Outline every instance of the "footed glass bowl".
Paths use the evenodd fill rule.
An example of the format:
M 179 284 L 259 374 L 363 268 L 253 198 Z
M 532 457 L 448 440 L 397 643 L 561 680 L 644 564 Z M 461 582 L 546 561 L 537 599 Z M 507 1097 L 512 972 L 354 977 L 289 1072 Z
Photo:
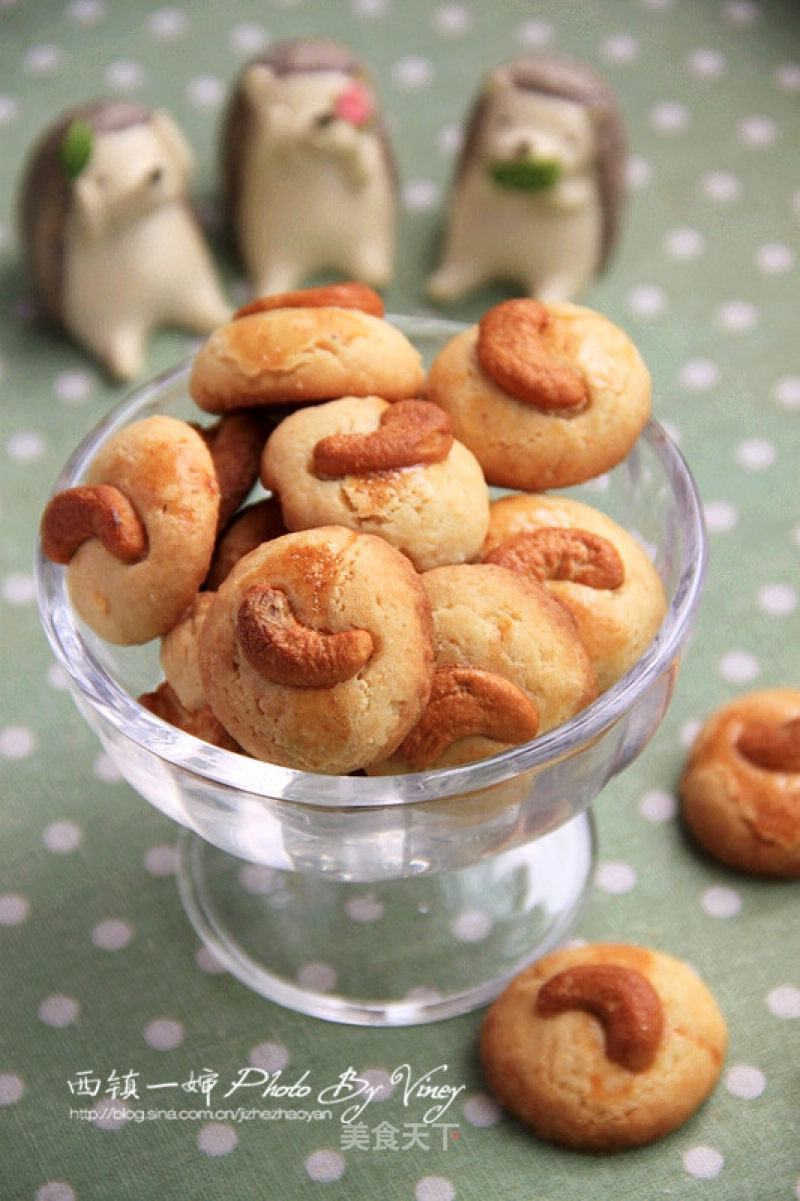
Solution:
M 64 569 L 37 555 L 38 602 L 45 633 L 68 678 L 74 701 L 123 776 L 141 795 L 180 825 L 179 890 L 189 919 L 218 960 L 248 986 L 281 1005 L 328 1020 L 365 1025 L 401 1025 L 426 1022 L 468 1011 L 492 1000 L 517 972 L 574 931 L 589 892 L 596 853 L 589 805 L 604 786 L 642 751 L 665 715 L 702 589 L 707 551 L 701 508 L 689 468 L 664 429 L 651 420 L 627 460 L 605 476 L 569 491 L 636 533 L 650 551 L 667 591 L 668 611 L 657 638 L 630 671 L 588 708 L 555 730 L 489 759 L 449 769 L 386 777 L 330 776 L 290 770 L 213 747 L 159 720 L 135 700 L 161 682 L 157 643 L 131 648 L 108 645 L 83 626 L 69 604 Z M 52 491 L 78 485 L 101 444 L 121 426 L 159 411 L 194 421 L 205 419 L 187 395 L 189 362 L 135 390 L 94 429 L 69 458 Z M 436 319 L 393 318 L 428 360 L 461 326 Z

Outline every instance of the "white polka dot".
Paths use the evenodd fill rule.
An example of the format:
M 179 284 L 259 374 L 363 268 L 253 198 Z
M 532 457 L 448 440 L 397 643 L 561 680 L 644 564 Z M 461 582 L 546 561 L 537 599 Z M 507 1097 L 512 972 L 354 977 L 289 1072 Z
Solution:
M 402 189 L 402 200 L 404 208 L 410 212 L 423 212 L 430 211 L 437 207 L 440 201 L 440 189 L 434 181 L 425 179 L 414 179 L 404 183 Z
M 53 391 L 59 400 L 68 404 L 81 404 L 87 401 L 95 390 L 96 382 L 93 376 L 88 372 L 79 370 L 59 371 L 53 382 Z
M 679 733 L 679 742 L 682 747 L 687 748 L 691 747 L 695 740 L 703 723 L 698 719 L 693 719 L 682 724 Z
M 254 864 L 244 864 L 238 874 L 238 882 L 244 890 L 254 895 L 265 895 L 274 889 L 276 884 L 276 874 L 272 869 L 262 865 Z
M 61 47 L 53 44 L 42 44 L 31 47 L 23 56 L 23 65 L 26 70 L 35 75 L 47 75 L 56 72 L 63 63 L 64 56 Z
M 714 1148 L 698 1145 L 685 1152 L 683 1159 L 683 1165 L 688 1174 L 699 1179 L 712 1179 L 718 1175 L 724 1164 L 724 1157 Z
M 298 972 L 297 979 L 301 986 L 316 992 L 329 992 L 336 984 L 336 971 L 332 966 L 324 963 L 314 962 L 303 965 Z
M 27 898 L 19 894 L 8 893 L 0 896 L 0 926 L 14 926 L 22 924 L 27 918 L 30 911 L 30 904 Z
M 633 190 L 640 190 L 644 188 L 651 182 L 653 174 L 652 164 L 646 159 L 638 155 L 630 155 L 624 168 L 627 185 Z
M 83 832 L 79 825 L 69 820 L 61 820 L 49 824 L 43 832 L 42 838 L 47 849 L 54 853 L 63 854 L 71 853 L 79 847 L 83 840 Z
M 785 616 L 791 613 L 797 608 L 798 598 L 797 591 L 793 586 L 786 584 L 766 584 L 759 589 L 756 596 L 758 606 L 763 612 L 775 616 Z
M 441 995 L 439 991 L 428 986 L 420 985 L 407 990 L 405 997 L 406 1000 L 422 1004 L 433 1003 L 441 999 Z
M 432 24 L 435 32 L 442 36 L 450 37 L 462 35 L 471 29 L 473 22 L 472 14 L 465 5 L 457 3 L 446 3 L 434 9 L 432 16 Z
M 728 172 L 722 171 L 713 171 L 704 176 L 701 184 L 704 195 L 713 202 L 729 203 L 738 199 L 742 190 L 742 184 L 740 178 Z
M 229 35 L 231 47 L 238 53 L 248 56 L 254 56 L 264 49 L 271 41 L 270 34 L 262 25 L 250 22 L 245 22 L 234 25 Z
M 735 448 L 735 459 L 742 466 L 748 469 L 759 470 L 771 466 L 776 457 L 776 447 L 766 439 L 754 438 L 742 440 Z
M 722 10 L 725 17 L 733 24 L 740 26 L 746 26 L 754 24 L 760 18 L 760 11 L 758 5 L 749 0 L 728 0 Z
M 345 1172 L 346 1164 L 343 1156 L 334 1150 L 326 1149 L 321 1149 L 308 1156 L 305 1161 L 305 1168 L 309 1177 L 317 1183 L 327 1183 L 335 1181 L 341 1178 Z
M 149 1023 L 144 1030 L 144 1038 L 148 1045 L 154 1049 L 160 1051 L 171 1050 L 178 1046 L 182 1043 L 184 1036 L 183 1026 L 179 1021 L 168 1018 L 159 1018 Z
M 188 21 L 185 13 L 177 9 L 165 8 L 154 12 L 149 15 L 146 23 L 148 32 L 158 40 L 167 41 L 180 37 L 187 31 Z
M 740 894 L 734 889 L 726 886 L 712 886 L 705 890 L 701 898 L 701 906 L 708 915 L 716 918 L 725 919 L 737 915 L 741 909 L 742 902 Z
M 394 1094 L 394 1086 L 389 1072 L 381 1068 L 367 1068 L 359 1071 L 359 1075 L 368 1082 L 371 1089 L 375 1090 L 372 1096 L 372 1101 L 378 1102 L 387 1100 Z
M 727 1072 L 725 1082 L 727 1090 L 734 1096 L 746 1100 L 758 1098 L 764 1091 L 766 1087 L 766 1079 L 763 1072 L 759 1069 L 750 1065 L 739 1064 L 731 1067 Z
M 773 395 L 776 403 L 790 412 L 800 410 L 800 376 L 788 376 L 778 380 L 774 386 Z
M 24 1080 L 19 1076 L 12 1073 L 0 1074 L 0 1107 L 10 1105 L 16 1103 L 22 1096 L 25 1090 Z
M 759 316 L 757 307 L 750 301 L 742 299 L 734 299 L 724 303 L 716 310 L 715 319 L 720 328 L 730 333 L 742 333 L 751 330 L 758 324 Z
M 515 41 L 522 47 L 535 50 L 545 47 L 551 44 L 554 38 L 554 30 L 551 22 L 541 19 L 529 19 L 521 23 L 518 27 L 515 34 Z
M 454 918 L 451 924 L 452 933 L 457 940 L 464 942 L 476 942 L 486 938 L 492 928 L 492 919 L 488 914 L 478 911 L 463 911 Z
M 49 1181 L 40 1187 L 36 1192 L 34 1201 L 76 1201 L 76 1194 L 68 1183 L 61 1181 Z
M 696 78 L 716 80 L 726 71 L 726 62 L 722 53 L 714 48 L 702 48 L 693 49 L 688 58 L 688 69 Z
M 683 132 L 691 123 L 691 117 L 689 109 L 683 103 L 676 101 L 664 101 L 654 107 L 649 114 L 650 125 L 658 132 L 669 134 Z
M 105 1097 L 94 1102 L 95 1114 L 93 1121 L 95 1128 L 105 1131 L 117 1131 L 123 1128 L 130 1119 L 131 1108 L 127 1101 L 121 1098 L 109 1098 Z
M 36 746 L 36 737 L 28 727 L 20 726 L 8 726 L 0 731 L 0 756 L 10 760 L 16 760 L 28 757 L 34 750 Z
M 431 83 L 433 76 L 433 66 L 430 60 L 421 56 L 407 56 L 397 60 L 392 69 L 392 78 L 395 85 L 403 90 L 412 91 L 424 88 Z
M 722 678 L 729 682 L 738 684 L 747 683 L 755 679 L 759 675 L 760 667 L 758 659 L 749 652 L 741 650 L 732 650 L 723 655 L 719 663 L 719 673 Z
M 117 783 L 122 780 L 122 776 L 117 766 L 108 754 L 103 753 L 97 756 L 93 763 L 93 772 L 96 778 L 106 783 Z
M 776 85 L 781 91 L 792 93 L 800 91 L 800 63 L 790 63 L 780 64 L 776 69 L 774 75 Z
M 737 133 L 740 140 L 749 147 L 758 148 L 770 145 L 777 139 L 778 132 L 774 122 L 768 117 L 764 115 L 757 115 L 742 119 L 737 128 Z
M 282 1043 L 275 1041 L 266 1041 L 253 1047 L 249 1055 L 249 1063 L 270 1073 L 284 1069 L 290 1061 L 289 1051 Z
M 0 125 L 10 125 L 16 118 L 19 111 L 19 106 L 17 100 L 13 97 L 5 95 L 0 95 Z
M 704 507 L 704 514 L 708 531 L 712 533 L 721 533 L 728 532 L 735 528 L 738 523 L 739 517 L 738 509 L 732 503 L 722 500 L 708 501 Z
M 686 227 L 681 227 L 667 232 L 664 241 L 665 250 L 673 259 L 686 261 L 695 259 L 703 253 L 706 247 L 706 243 L 703 236 L 698 230 Z
M 227 1123 L 214 1122 L 203 1126 L 197 1135 L 197 1144 L 199 1149 L 209 1156 L 215 1157 L 228 1154 L 237 1146 L 238 1136 L 233 1126 Z
M 638 316 L 649 318 L 657 316 L 663 313 L 667 306 L 667 299 L 666 294 L 660 286 L 654 285 L 639 285 L 629 291 L 627 301 L 630 310 Z
M 355 14 L 361 17 L 370 18 L 382 17 L 389 8 L 390 0 L 350 0 L 352 9 Z
M 601 45 L 601 53 L 607 61 L 617 64 L 627 64 L 635 61 L 639 58 L 640 48 L 638 40 L 628 33 L 619 33 L 608 36 Z
M 652 789 L 644 794 L 640 799 L 638 809 L 641 816 L 654 823 L 662 823 L 670 821 L 675 817 L 677 810 L 677 802 L 674 794 L 662 789 Z
M 598 865 L 595 880 L 599 888 L 608 893 L 616 895 L 621 895 L 633 889 L 637 880 L 636 872 L 632 865 L 619 861 L 607 861 Z
M 118 919 L 109 918 L 102 921 L 93 928 L 91 935 L 92 942 L 98 949 L 112 951 L 124 948 L 131 940 L 133 933 L 132 928 L 125 922 Z
M 720 378 L 720 370 L 718 365 L 710 359 L 691 359 L 682 364 L 679 371 L 679 379 L 682 385 L 694 392 L 705 391 L 717 385 Z
M 106 6 L 103 0 L 72 0 L 67 9 L 67 14 L 69 18 L 85 26 L 93 25 L 101 22 L 107 17 Z
M 58 691 L 63 691 L 67 690 L 69 686 L 67 674 L 59 664 L 53 663 L 48 668 L 46 674 L 46 679 L 49 686 Z
M 144 82 L 145 72 L 141 64 L 131 60 L 120 59 L 110 63 L 105 72 L 105 79 L 108 86 L 117 91 L 128 91 L 136 89 Z
M 352 920 L 364 923 L 379 921 L 384 916 L 384 905 L 373 895 L 369 894 L 364 896 L 354 898 L 346 904 L 345 908 L 348 915 Z
M 767 1005 L 771 1013 L 776 1017 L 787 1020 L 800 1019 L 800 988 L 789 985 L 781 985 L 771 990 L 767 997 Z
M 42 1023 L 54 1028 L 63 1028 L 74 1023 L 80 1013 L 80 1005 L 78 1001 L 70 997 L 59 994 L 54 994 L 43 1001 L 40 1005 L 38 1011 L 38 1017 Z
M 756 267 L 765 275 L 775 275 L 784 274 L 792 270 L 796 264 L 796 253 L 790 246 L 779 243 L 768 243 L 758 248 L 755 258 Z
M 177 849 L 171 845 L 156 845 L 146 851 L 143 862 L 146 871 L 150 874 L 157 877 L 168 877 L 176 872 L 178 861 Z
M 216 76 L 205 75 L 196 77 L 189 81 L 186 91 L 187 97 L 192 104 L 199 108 L 206 109 L 212 109 L 217 107 L 224 101 L 227 89 L 224 80 Z
M 6 445 L 7 453 L 12 460 L 21 463 L 31 463 L 40 460 L 46 453 L 47 447 L 43 438 L 38 433 L 25 431 L 11 436 Z
M 502 1112 L 500 1107 L 491 1096 L 485 1093 L 480 1093 L 474 1095 L 466 1100 L 463 1106 L 463 1112 L 466 1119 L 470 1124 L 481 1128 L 493 1126 L 501 1120 Z
M 17 606 L 24 606 L 33 602 L 35 598 L 35 585 L 32 575 L 14 573 L 5 578 L 2 590 L 4 599 L 10 604 Z
M 227 970 L 224 966 L 206 945 L 199 947 L 195 955 L 195 962 L 198 968 L 210 975 L 221 974 Z
M 455 1187 L 449 1179 L 436 1175 L 424 1177 L 417 1182 L 414 1193 L 415 1201 L 453 1201 L 456 1195 Z

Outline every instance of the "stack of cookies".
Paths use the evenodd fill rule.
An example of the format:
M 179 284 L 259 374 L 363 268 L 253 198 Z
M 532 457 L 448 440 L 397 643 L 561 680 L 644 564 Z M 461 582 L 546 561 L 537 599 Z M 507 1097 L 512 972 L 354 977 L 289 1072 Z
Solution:
M 41 520 L 44 553 L 67 566 L 70 597 L 79 616 L 101 637 L 125 645 L 160 639 L 164 681 L 140 701 L 159 716 L 208 741 L 280 765 L 309 772 L 378 774 L 428 770 L 478 759 L 531 739 L 567 721 L 619 679 L 639 658 L 662 623 L 666 606 L 661 580 L 643 546 L 601 511 L 551 492 L 605 473 L 626 457 L 650 415 L 650 376 L 631 340 L 603 316 L 585 308 L 521 299 L 503 302 L 445 345 L 427 371 L 411 341 L 385 317 L 380 297 L 364 284 L 346 283 L 270 296 L 247 305 L 212 333 L 193 360 L 189 393 L 210 424 L 147 416 L 108 438 L 83 484 L 54 496 Z M 496 500 L 491 487 L 514 491 Z

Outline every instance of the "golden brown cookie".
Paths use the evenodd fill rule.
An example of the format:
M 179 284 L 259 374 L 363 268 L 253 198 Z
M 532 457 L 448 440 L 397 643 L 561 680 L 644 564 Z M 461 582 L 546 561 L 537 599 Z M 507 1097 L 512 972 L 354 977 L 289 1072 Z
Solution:
M 358 309 L 332 306 L 287 307 L 253 311 L 215 329 L 194 358 L 188 391 L 202 410 L 217 413 L 244 407 L 305 403 L 350 396 L 378 395 L 390 400 L 418 395 L 425 377 L 420 354 L 406 336 L 387 320 Z
M 292 530 L 334 523 L 382 537 L 407 555 L 420 572 L 445 563 L 465 562 L 477 555 L 489 524 L 489 491 L 476 457 L 452 437 L 449 419 L 439 407 L 415 398 L 390 403 L 375 396 L 344 398 L 296 411 L 281 422 L 267 441 L 262 460 L 261 483 L 279 497 L 284 523 Z
M 197 647 L 200 630 L 213 600 L 213 592 L 203 591 L 197 593 L 180 619 L 161 639 L 159 657 L 165 677 L 183 707 L 190 712 L 198 710 L 207 703 L 199 672 Z
M 597 944 L 551 952 L 518 975 L 488 1010 L 480 1035 L 480 1056 L 489 1090 L 503 1107 L 543 1139 L 575 1149 L 594 1152 L 616 1151 L 654 1141 L 682 1125 L 711 1093 L 719 1077 L 727 1046 L 727 1026 L 709 989 L 686 964 L 662 952 L 625 944 Z
M 56 495 L 46 508 L 41 527 L 44 554 L 66 565 L 70 599 L 79 616 L 100 636 L 116 644 L 140 644 L 162 635 L 176 623 L 192 600 L 208 570 L 215 539 L 219 508 L 219 487 L 211 455 L 202 436 L 187 423 L 168 416 L 150 416 L 123 428 L 106 440 L 90 466 L 85 484 Z
M 655 635 L 667 611 L 662 581 L 643 545 L 625 529 L 597 508 L 567 497 L 528 493 L 503 496 L 491 504 L 489 529 L 480 558 L 536 576 L 571 609 L 598 678 L 600 692 L 605 691 L 638 660 Z
M 711 714 L 700 729 L 691 748 L 679 785 L 684 820 L 693 837 L 711 856 L 733 868 L 757 875 L 781 878 L 800 878 L 800 688 L 771 688 L 742 695 Z
M 489 484 L 527 491 L 566 487 L 600 475 L 625 458 L 651 415 L 651 380 L 647 366 L 628 336 L 605 316 L 585 307 L 567 303 L 546 305 L 529 298 L 517 298 L 487 312 L 480 322 L 452 338 L 432 361 L 424 394 L 451 414 L 454 434 L 478 457 Z M 544 321 L 526 319 L 529 310 L 544 315 Z
M 597 681 L 571 613 L 538 582 L 492 564 L 463 564 L 432 569 L 421 576 L 432 606 L 436 668 L 430 702 L 416 727 L 406 737 L 390 760 L 369 768 L 377 774 L 444 767 L 487 757 L 544 733 L 572 717 L 597 696 Z
M 220 586 L 203 624 L 199 641 L 199 665 L 203 688 L 213 711 L 236 740 L 256 757 L 299 770 L 346 774 L 392 752 L 421 714 L 430 693 L 432 662 L 430 605 L 419 577 L 407 558 L 382 539 L 332 526 L 282 535 L 242 557 Z

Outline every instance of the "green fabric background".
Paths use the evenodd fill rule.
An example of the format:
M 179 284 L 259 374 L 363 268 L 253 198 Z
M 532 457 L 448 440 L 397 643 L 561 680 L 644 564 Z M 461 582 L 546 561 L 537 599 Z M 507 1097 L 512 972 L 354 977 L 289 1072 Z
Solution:
M 797 341 L 800 204 L 800 11 L 781 0 L 461 0 L 237 0 L 157 6 L 137 0 L 0 0 L 0 302 L 2 710 L 0 714 L 0 1196 L 9 1201 L 129 1201 L 380 1197 L 388 1201 L 445 1201 L 490 1196 L 528 1201 L 677 1197 L 719 1201 L 789 1201 L 800 1196 L 800 917 L 796 885 L 751 880 L 715 865 L 687 844 L 675 814 L 675 787 L 691 733 L 710 710 L 748 688 L 798 684 L 800 609 L 798 605 L 800 360 Z M 340 37 L 373 66 L 389 115 L 403 186 L 398 269 L 385 301 L 390 312 L 424 311 L 421 283 L 430 269 L 452 161 L 450 138 L 484 72 L 528 49 L 569 53 L 596 65 L 619 94 L 629 132 L 632 188 L 619 253 L 583 299 L 629 330 L 653 372 L 655 414 L 671 428 L 693 469 L 709 516 L 710 570 L 703 605 L 671 709 L 652 744 L 594 805 L 601 847 L 597 881 L 579 936 L 644 942 L 690 960 L 706 979 L 730 1023 L 730 1053 L 719 1088 L 685 1127 L 656 1145 L 603 1160 L 546 1148 L 487 1104 L 475 1055 L 480 1013 L 423 1028 L 377 1031 L 338 1027 L 283 1011 L 208 966 L 179 904 L 171 869 L 175 828 L 115 777 L 53 671 L 32 596 L 32 548 L 43 501 L 69 449 L 123 393 L 77 347 L 35 322 L 16 236 L 13 198 L 23 157 L 35 134 L 66 105 L 102 93 L 124 93 L 171 111 L 197 151 L 196 198 L 213 213 L 215 137 L 221 99 L 257 35 L 275 39 L 313 32 Z M 107 1088 L 111 1073 L 138 1072 L 140 1081 L 184 1081 L 207 1068 L 227 1082 L 250 1062 L 284 1067 L 284 1079 L 333 1083 L 349 1066 L 384 1074 L 407 1061 L 420 1073 L 446 1063 L 449 1081 L 465 1087 L 446 1119 L 459 1125 L 447 1148 L 344 1149 L 331 1123 L 154 1121 L 112 1128 L 70 1117 L 70 1082 L 88 1070 Z M 164 331 L 149 343 L 152 374 L 189 352 L 189 337 Z M 371 1111 L 400 1129 L 420 1115 L 396 1090 Z M 504 292 L 486 291 L 448 314 L 470 320 Z M 233 296 L 246 294 L 236 267 L 214 246 Z M 194 1095 L 174 1089 L 157 1103 L 179 1106 Z

